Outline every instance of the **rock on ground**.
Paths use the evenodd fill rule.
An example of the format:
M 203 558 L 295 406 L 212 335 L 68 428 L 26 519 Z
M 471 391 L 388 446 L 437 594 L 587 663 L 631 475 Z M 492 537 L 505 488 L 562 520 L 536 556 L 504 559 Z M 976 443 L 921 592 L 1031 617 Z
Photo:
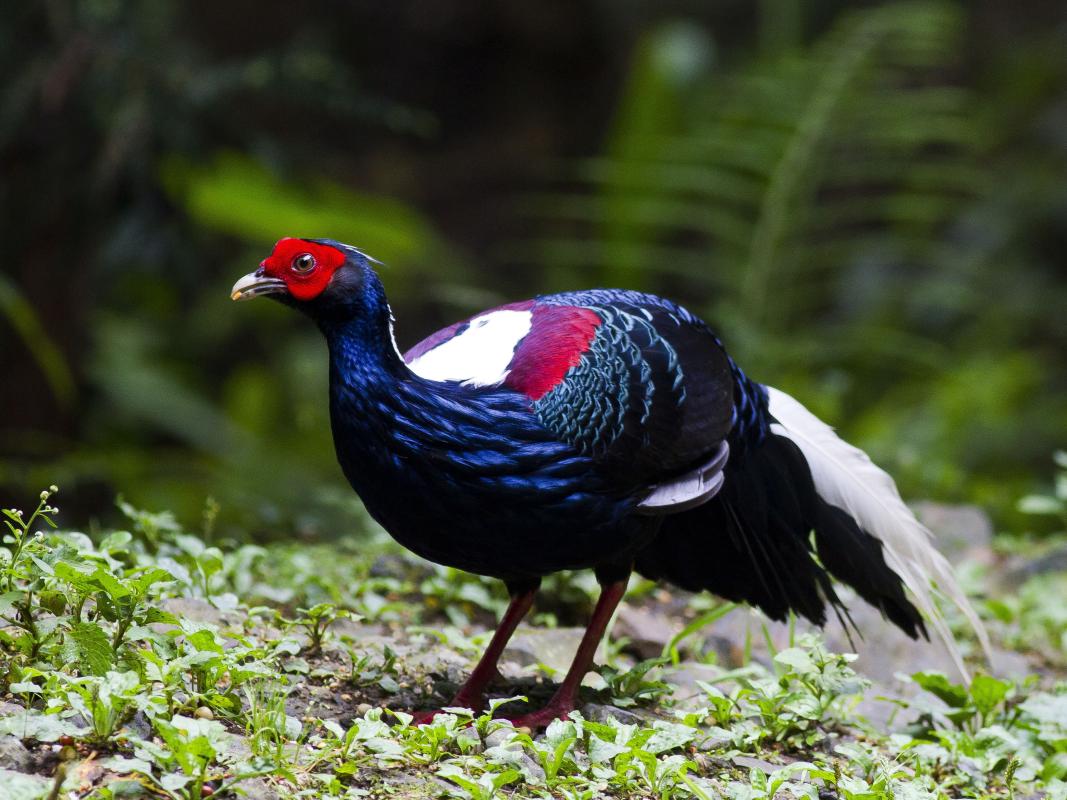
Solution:
M 625 724 L 643 725 L 661 717 L 647 708 L 635 707 L 631 709 L 625 709 L 606 704 L 588 703 L 580 708 L 583 717 L 598 723 L 606 723 L 612 719 Z
M 946 505 L 928 501 L 923 501 L 912 505 L 912 509 L 921 522 L 932 532 L 938 549 L 953 563 L 966 559 L 989 565 L 993 560 L 991 545 L 994 532 L 993 524 L 988 514 L 978 506 L 968 505 Z
M 624 603 L 619 610 L 612 633 L 616 637 L 627 637 L 630 641 L 630 647 L 642 660 L 659 656 L 665 647 L 682 628 L 681 617 L 654 606 L 634 606 Z
M 23 800 L 37 800 L 48 796 L 53 782 L 47 778 L 35 775 L 29 775 L 8 769 L 0 769 L 0 786 L 7 797 Z
M 550 668 L 560 675 L 565 674 L 572 661 L 584 632 L 582 628 L 520 628 L 510 641 L 502 656 L 502 662 L 511 662 L 521 667 L 542 664 Z M 603 641 L 598 648 L 596 657 L 597 663 L 603 663 Z
M 0 738 L 0 769 L 14 770 L 22 772 L 31 771 L 34 759 L 30 752 L 16 736 L 8 735 Z

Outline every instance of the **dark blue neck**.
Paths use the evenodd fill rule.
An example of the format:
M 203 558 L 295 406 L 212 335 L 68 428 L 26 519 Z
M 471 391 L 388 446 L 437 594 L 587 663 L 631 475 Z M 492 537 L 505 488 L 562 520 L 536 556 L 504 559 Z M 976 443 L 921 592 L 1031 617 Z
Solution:
M 374 403 L 382 393 L 390 393 L 398 382 L 410 377 L 410 372 L 395 348 L 390 327 L 388 309 L 377 319 L 360 316 L 346 320 L 320 324 L 328 345 L 330 354 L 330 376 L 331 394 L 342 391 L 349 393 L 357 403 L 361 398 Z
M 305 309 L 315 321 L 326 338 L 330 352 L 331 374 L 331 392 L 346 385 L 357 391 L 386 386 L 411 375 L 396 349 L 392 332 L 391 313 L 380 279 L 365 265 L 361 270 L 337 276 L 347 281 L 333 291 Z
M 394 347 L 389 325 L 388 307 L 381 315 L 357 315 L 346 320 L 318 321 L 327 341 L 330 354 L 329 390 L 332 432 L 338 461 L 348 481 L 364 500 L 370 513 L 382 524 L 388 527 L 388 504 L 394 500 L 389 486 L 400 478 L 393 468 L 397 449 L 395 421 L 408 415 L 421 400 L 411 392 L 408 384 L 412 376 Z

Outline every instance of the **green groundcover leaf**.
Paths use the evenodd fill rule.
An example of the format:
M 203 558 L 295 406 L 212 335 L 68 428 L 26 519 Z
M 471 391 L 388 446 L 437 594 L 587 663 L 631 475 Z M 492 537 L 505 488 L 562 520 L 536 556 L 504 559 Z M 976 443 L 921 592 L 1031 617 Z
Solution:
M 967 705 L 969 697 L 966 688 L 949 680 L 946 675 L 938 672 L 928 671 L 930 672 L 916 672 L 912 677 L 920 687 L 936 696 L 952 708 L 961 708 Z
M 982 714 L 989 714 L 1006 696 L 1011 687 L 1011 684 L 984 674 L 978 674 L 973 679 L 970 690 L 975 705 Z
M 80 731 L 70 720 L 61 718 L 53 714 L 45 715 L 30 711 L 0 718 L 0 735 L 12 735 L 22 739 L 31 739 L 43 742 L 54 742 L 64 735 L 77 735 Z
M 106 674 L 109 668 L 114 664 L 115 658 L 110 642 L 106 634 L 98 624 L 84 622 L 73 625 L 69 635 L 75 646 L 80 661 L 86 665 L 93 675 L 101 676 Z

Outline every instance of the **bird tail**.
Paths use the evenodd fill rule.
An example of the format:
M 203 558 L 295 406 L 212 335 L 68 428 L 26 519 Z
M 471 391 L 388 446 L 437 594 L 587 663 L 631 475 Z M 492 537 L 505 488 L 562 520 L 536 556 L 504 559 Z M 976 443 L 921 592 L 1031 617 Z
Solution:
M 961 655 L 934 597 L 934 588 L 958 605 L 974 629 L 988 657 L 990 649 L 986 632 L 955 578 L 947 560 L 934 547 L 931 534 L 904 504 L 891 478 L 871 462 L 866 454 L 845 442 L 793 398 L 780 391 L 748 382 L 739 387 L 749 394 L 750 419 L 738 413 L 729 456 L 719 493 L 700 506 L 664 515 L 656 538 L 635 556 L 635 570 L 649 578 L 665 580 L 690 591 L 708 590 L 727 599 L 757 605 L 772 619 L 783 620 L 792 611 L 819 625 L 825 624 L 827 604 L 849 629 L 848 611 L 835 592 L 830 576 L 854 588 L 859 595 L 912 638 L 928 637 L 925 620 L 945 644 L 963 679 L 970 680 Z
M 837 596 L 831 576 L 854 587 L 860 595 L 912 638 L 926 634 L 922 616 L 907 597 L 900 577 L 886 563 L 880 542 L 857 525 L 844 511 L 825 502 L 817 492 L 804 454 L 790 438 L 773 433 L 761 425 L 759 439 L 731 450 L 719 493 L 700 506 L 665 515 L 655 539 L 635 556 L 635 569 L 651 579 L 663 579 L 690 591 L 708 590 L 724 598 L 756 605 L 772 619 L 783 620 L 793 611 L 820 626 L 825 623 L 828 604 L 849 630 L 848 610 Z
M 779 390 L 767 386 L 771 435 L 788 439 L 798 447 L 809 467 L 815 491 L 825 506 L 822 529 L 816 524 L 816 539 L 820 558 L 836 576 L 852 584 L 847 575 L 838 574 L 832 561 L 836 555 L 847 551 L 850 539 L 857 541 L 856 533 L 878 540 L 885 565 L 896 574 L 910 592 L 915 604 L 947 647 L 961 675 L 968 681 L 969 676 L 955 641 L 934 599 L 933 588 L 949 599 L 963 612 L 989 659 L 990 644 L 984 627 L 957 581 L 948 560 L 934 547 L 932 533 L 922 525 L 903 501 L 891 477 L 872 462 L 866 453 L 839 438 L 831 427 L 820 420 L 795 399 Z

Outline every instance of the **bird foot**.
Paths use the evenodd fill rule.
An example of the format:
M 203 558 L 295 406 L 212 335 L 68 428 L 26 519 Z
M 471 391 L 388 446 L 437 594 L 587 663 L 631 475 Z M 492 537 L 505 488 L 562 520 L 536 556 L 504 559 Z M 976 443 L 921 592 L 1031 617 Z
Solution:
M 557 719 L 566 719 L 568 714 L 574 710 L 575 705 L 573 701 L 569 702 L 553 700 L 546 706 L 535 712 L 508 719 L 516 729 L 525 728 L 533 732 L 544 728 Z
M 484 697 L 470 697 L 459 694 L 448 704 L 447 708 L 464 708 L 469 709 L 476 715 L 480 714 L 484 707 Z M 413 712 L 413 719 L 411 725 L 415 726 L 431 723 L 434 718 L 440 714 L 449 713 L 444 709 L 435 709 L 416 712 Z

